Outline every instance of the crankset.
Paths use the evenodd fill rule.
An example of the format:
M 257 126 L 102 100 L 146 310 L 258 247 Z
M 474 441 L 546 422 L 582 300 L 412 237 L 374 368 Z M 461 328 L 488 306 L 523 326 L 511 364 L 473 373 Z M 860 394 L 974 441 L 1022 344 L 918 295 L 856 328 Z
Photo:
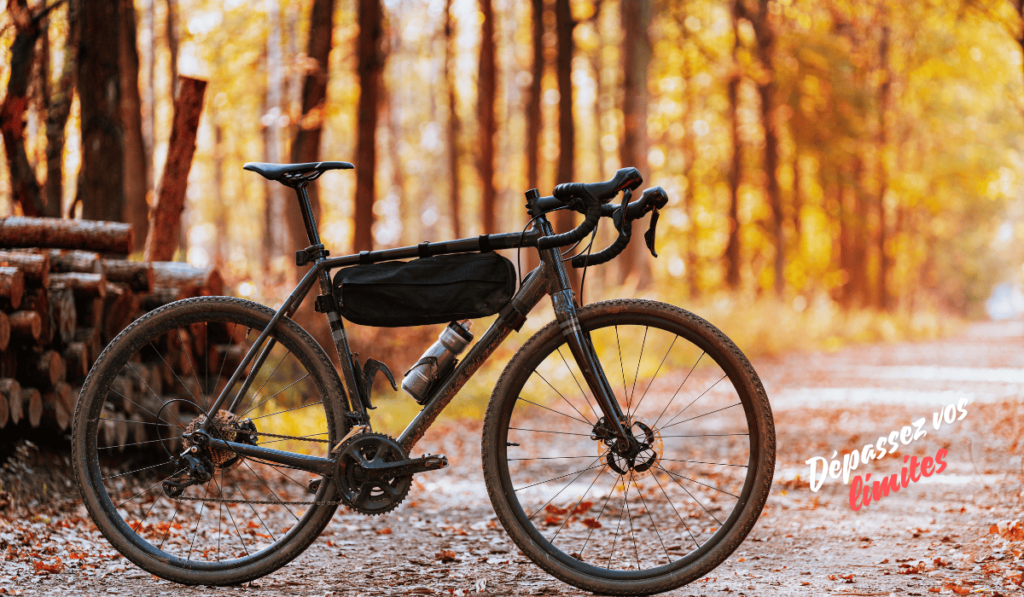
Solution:
M 445 468 L 449 463 L 444 455 L 428 455 L 418 458 L 410 459 L 401 445 L 393 439 L 385 435 L 376 433 L 363 433 L 347 439 L 339 445 L 337 451 L 338 473 L 335 477 L 343 503 L 355 511 L 370 515 L 384 514 L 396 508 L 409 493 L 413 474 Z

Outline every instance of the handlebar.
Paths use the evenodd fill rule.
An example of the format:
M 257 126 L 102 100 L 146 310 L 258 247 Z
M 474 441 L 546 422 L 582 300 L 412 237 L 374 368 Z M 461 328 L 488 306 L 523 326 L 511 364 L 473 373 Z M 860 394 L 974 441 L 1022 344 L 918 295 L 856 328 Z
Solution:
M 564 206 L 586 213 L 586 218 L 580 226 L 566 233 L 545 236 L 538 239 L 538 249 L 542 250 L 574 244 L 580 241 L 595 229 L 602 214 L 602 206 L 622 191 L 636 189 L 642 182 L 642 177 L 636 168 L 624 168 L 617 171 L 611 180 L 597 183 L 563 183 L 556 186 L 553 193 L 553 197 L 540 199 L 535 202 L 536 213 L 530 213 L 535 216 L 548 210 Z
M 661 187 L 653 187 L 645 190 L 642 194 L 640 199 L 628 203 L 630 193 L 625 197 L 621 206 L 614 206 L 606 205 L 602 207 L 602 215 L 612 218 L 620 234 L 610 246 L 597 253 L 575 255 L 570 262 L 574 268 L 579 268 L 606 263 L 616 257 L 624 250 L 631 240 L 632 221 L 640 218 L 652 211 L 656 212 L 652 218 L 651 231 L 655 230 L 657 211 L 666 206 L 669 198 Z M 654 233 L 649 231 L 648 244 L 654 254 L 653 244 Z M 607 208 L 608 214 L 604 213 Z

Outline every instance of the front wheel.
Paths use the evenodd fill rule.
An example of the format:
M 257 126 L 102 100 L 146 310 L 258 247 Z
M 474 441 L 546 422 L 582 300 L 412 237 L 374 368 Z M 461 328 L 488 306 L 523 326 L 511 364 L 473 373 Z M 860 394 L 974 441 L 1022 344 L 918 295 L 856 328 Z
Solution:
M 579 311 L 580 326 L 590 338 L 636 443 L 631 453 L 621 453 L 606 438 L 608 427 L 555 321 L 526 342 L 502 373 L 489 403 L 483 433 L 483 466 L 490 499 L 505 529 L 523 552 L 552 575 L 583 590 L 604 594 L 645 595 L 671 590 L 700 578 L 725 560 L 751 531 L 767 499 L 775 463 L 775 430 L 764 388 L 746 357 L 721 331 L 696 315 L 667 304 L 643 300 L 617 300 L 593 304 Z

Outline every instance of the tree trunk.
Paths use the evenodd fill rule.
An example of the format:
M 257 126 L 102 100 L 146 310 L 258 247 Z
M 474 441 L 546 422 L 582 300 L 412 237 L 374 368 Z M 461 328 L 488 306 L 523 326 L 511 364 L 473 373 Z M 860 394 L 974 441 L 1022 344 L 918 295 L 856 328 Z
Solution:
M 652 53 L 648 30 L 652 21 L 653 5 L 652 0 L 637 0 L 621 3 L 621 19 L 623 30 L 628 32 L 623 43 L 623 96 L 622 111 L 624 124 L 622 142 L 620 146 L 621 167 L 636 167 L 644 177 L 649 176 L 647 158 L 647 104 L 648 100 L 647 85 L 647 73 Z M 636 275 L 639 288 L 647 288 L 652 281 L 649 256 L 641 234 L 636 234 L 620 259 L 620 271 L 623 277 Z M 642 224 L 635 223 L 634 232 L 642 232 Z
M 451 216 L 452 231 L 454 238 L 460 238 L 462 234 L 461 229 L 461 186 L 459 174 L 459 157 L 458 132 L 460 128 L 456 99 L 456 84 L 453 70 L 455 41 L 451 13 L 451 0 L 446 0 L 445 13 L 445 42 L 444 75 L 448 98 L 447 129 L 447 153 L 449 185 L 449 199 Z
M 178 63 L 179 42 L 177 33 L 178 7 L 178 0 L 166 0 L 167 5 L 166 20 L 166 34 L 170 58 L 169 66 L 171 79 L 171 94 L 172 98 L 176 97 L 179 80 Z
M 557 45 L 556 70 L 559 97 L 558 110 L 559 154 L 556 177 L 556 183 L 573 182 L 575 177 L 575 126 L 573 114 L 572 62 L 574 50 L 573 32 L 576 24 L 572 18 L 570 0 L 555 0 L 555 21 Z M 568 231 L 578 225 L 578 215 L 574 211 L 563 210 L 556 213 L 554 219 L 554 228 L 560 233 Z M 578 299 L 580 298 L 580 272 L 568 266 L 567 271 L 572 286 Z M 587 237 L 580 246 L 585 246 L 591 239 Z
M 120 13 L 121 0 L 87 0 L 81 6 L 80 37 L 77 67 L 77 80 L 89 83 L 78 86 L 81 114 L 81 134 L 82 162 L 78 192 L 82 206 L 82 218 L 92 220 L 123 221 L 125 201 L 124 188 L 124 150 L 121 117 L 121 89 L 119 44 L 121 24 Z
M 21 206 L 24 214 L 30 216 L 42 215 L 43 195 L 33 167 L 29 162 L 25 144 L 25 113 L 28 103 L 28 90 L 33 66 L 36 43 L 40 35 L 40 15 L 31 15 L 25 0 L 10 0 L 7 8 L 16 29 L 10 52 L 10 75 L 4 100 L 0 107 L 0 131 L 4 144 L 10 176 L 13 200 Z
M 135 228 L 135 251 L 143 250 L 147 234 L 149 209 L 147 201 L 148 181 L 149 176 L 142 130 L 142 104 L 139 89 L 139 59 L 135 8 L 133 0 L 121 0 L 121 23 L 119 41 L 121 88 L 120 115 L 123 128 L 124 160 L 124 191 L 125 211 L 123 220 Z
M 737 55 L 740 43 L 738 27 L 738 16 L 734 9 L 733 18 L 733 33 L 734 39 L 732 60 L 736 70 L 728 81 L 727 93 L 729 101 L 728 114 L 731 130 L 731 143 L 732 155 L 728 174 L 729 192 L 729 230 L 728 241 L 725 253 L 726 261 L 726 285 L 734 291 L 739 289 L 741 282 L 741 251 L 740 223 L 738 218 L 739 204 L 739 190 L 742 168 L 742 143 L 738 110 L 739 90 L 741 79 L 740 68 Z M 687 130 L 686 135 L 692 135 L 693 131 Z M 740 0 L 736 0 L 735 8 Z
M 266 107 L 264 122 L 266 126 L 265 147 L 265 161 L 272 163 L 283 163 L 283 128 L 281 124 L 281 118 L 284 113 L 284 88 L 285 82 L 282 50 L 280 0 L 267 0 L 268 37 L 267 46 L 267 74 Z M 277 182 L 266 181 L 268 229 L 266 235 L 269 242 L 268 251 L 271 258 L 284 254 L 287 242 L 284 238 L 288 237 L 287 223 L 284 218 L 285 210 L 285 188 Z
M 155 83 L 156 77 L 155 69 L 156 65 L 156 0 L 143 0 L 144 12 L 143 27 L 147 34 L 142 37 L 146 40 L 143 53 L 146 61 L 146 79 L 145 92 L 143 96 L 143 112 L 145 116 L 143 124 L 143 135 L 145 144 L 149 187 L 146 192 L 153 191 L 155 172 L 154 152 L 156 129 L 155 107 L 156 101 Z
M 63 213 L 63 166 L 66 126 L 71 110 L 75 84 L 75 62 L 79 40 L 80 0 L 68 0 L 68 31 L 64 47 L 63 65 L 48 106 L 46 128 L 46 147 L 47 173 L 45 185 L 46 204 L 42 215 L 49 217 L 60 217 Z
M 213 262 L 219 269 L 224 266 L 226 255 L 225 248 L 229 241 L 227 223 L 227 198 L 224 192 L 224 151 L 223 126 L 219 120 L 215 118 L 214 129 L 214 146 L 213 150 L 214 172 L 214 186 L 213 193 L 216 204 L 214 208 L 214 224 L 217 236 L 213 244 Z
M 145 245 L 145 260 L 150 261 L 170 261 L 173 257 L 181 225 L 181 214 L 184 208 L 186 186 L 195 148 L 196 135 L 202 110 L 204 93 L 207 85 L 205 81 L 181 76 L 179 93 L 176 100 L 172 127 L 167 156 L 156 201 L 150 216 L 150 226 Z
M 356 154 L 358 158 L 354 218 L 354 251 L 372 250 L 373 246 L 372 228 L 374 221 L 373 207 L 375 199 L 376 151 L 376 131 L 378 119 L 378 111 L 383 91 L 382 76 L 386 58 L 382 47 L 384 20 L 383 7 L 380 0 L 359 0 L 358 20 L 359 26 L 357 68 L 360 92 L 357 110 L 357 141 Z
M 494 163 L 495 153 L 494 138 L 496 131 L 496 123 L 494 106 L 496 97 L 496 71 L 494 13 L 491 0 L 479 0 L 480 11 L 482 16 L 477 88 L 478 88 L 477 113 L 479 142 L 477 163 L 482 193 L 481 202 L 481 224 L 483 234 L 491 234 L 495 232 L 495 206 L 496 192 L 494 182 Z
M 309 36 L 306 53 L 311 65 L 314 60 L 317 68 L 307 70 L 302 88 L 301 115 L 298 131 L 291 149 L 291 161 L 295 163 L 315 162 L 320 160 L 320 149 L 329 70 L 329 57 L 332 47 L 334 0 L 315 0 L 311 7 Z M 308 240 L 298 202 L 288 201 L 286 210 L 292 245 L 295 249 L 306 247 Z M 317 186 L 314 182 L 307 190 L 315 219 L 320 220 L 321 210 Z
M 878 190 L 875 203 L 878 221 L 877 248 L 879 263 L 876 288 L 877 292 L 875 304 L 878 309 L 887 310 L 890 306 L 889 288 L 887 278 L 891 265 L 891 257 L 887 251 L 888 237 L 888 220 L 885 199 L 888 188 L 889 169 L 887 164 L 888 138 L 888 127 L 887 116 L 891 103 L 891 74 L 889 62 L 889 51 L 890 29 L 885 25 L 882 29 L 879 51 L 879 61 L 884 77 L 879 88 L 878 136 L 876 153 L 878 161 Z

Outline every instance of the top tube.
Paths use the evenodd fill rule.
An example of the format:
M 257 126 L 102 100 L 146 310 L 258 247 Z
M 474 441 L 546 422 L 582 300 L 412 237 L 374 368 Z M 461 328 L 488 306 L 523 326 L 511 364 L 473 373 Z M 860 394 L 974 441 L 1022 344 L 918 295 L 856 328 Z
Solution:
M 532 230 L 524 233 L 505 233 L 431 243 L 425 242 L 418 245 L 375 251 L 364 251 L 358 254 L 349 255 L 326 259 L 320 264 L 320 268 L 329 269 L 351 265 L 375 263 L 394 260 L 438 255 L 509 249 L 520 247 L 536 246 L 540 231 Z

